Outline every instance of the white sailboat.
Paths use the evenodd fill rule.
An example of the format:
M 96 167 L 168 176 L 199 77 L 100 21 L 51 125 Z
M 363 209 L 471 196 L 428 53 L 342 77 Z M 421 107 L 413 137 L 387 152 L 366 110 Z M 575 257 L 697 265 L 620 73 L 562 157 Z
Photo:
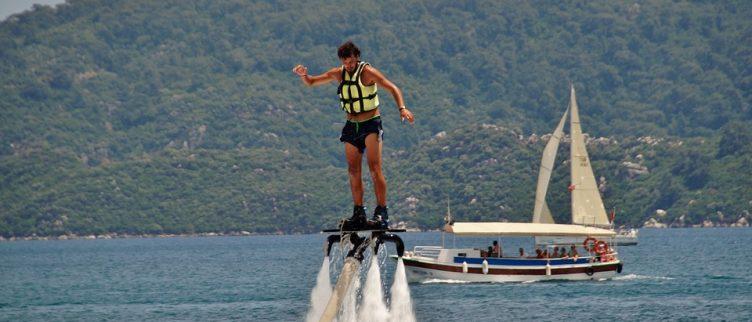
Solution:
M 620 229 L 616 231 L 617 234 L 614 239 L 614 244 L 621 246 L 628 246 L 637 245 L 638 241 L 638 229 L 634 228 L 629 229 L 625 228 L 624 229 Z
M 579 108 L 577 103 L 575 90 L 572 85 L 570 92 L 570 101 L 569 106 L 562 117 L 544 149 L 538 178 L 532 223 L 556 223 L 545 200 L 559 144 L 563 134 L 563 128 L 568 114 L 571 110 L 570 129 L 570 166 L 571 182 L 569 189 L 571 196 L 571 223 L 608 229 L 613 229 L 613 224 L 608 218 L 595 178 L 586 147 L 579 116 Z M 615 244 L 620 245 L 633 245 L 637 243 L 637 231 L 633 230 L 628 234 L 617 232 Z M 541 237 L 536 239 L 536 244 L 572 244 L 571 238 Z
M 450 217 L 444 231 L 458 236 L 535 237 L 536 245 L 545 249 L 536 256 L 504 257 L 491 251 L 486 251 L 475 248 L 445 248 L 441 246 L 416 246 L 413 251 L 405 253 L 403 259 L 408 279 L 412 282 L 430 280 L 456 280 L 472 282 L 490 282 L 531 281 L 551 279 L 580 280 L 611 277 L 622 270 L 622 263 L 617 257 L 616 251 L 608 245 L 615 235 L 605 211 L 590 164 L 580 126 L 574 88 L 572 88 L 569 106 L 544 150 L 538 182 L 532 223 L 472 222 L 452 222 Z M 567 114 L 571 109 L 572 155 L 572 224 L 556 224 L 545 199 L 559 142 L 563 135 L 563 128 Z M 549 250 L 558 249 L 558 245 L 566 245 L 575 251 L 579 247 L 580 251 L 572 252 L 573 256 L 563 256 L 549 255 Z

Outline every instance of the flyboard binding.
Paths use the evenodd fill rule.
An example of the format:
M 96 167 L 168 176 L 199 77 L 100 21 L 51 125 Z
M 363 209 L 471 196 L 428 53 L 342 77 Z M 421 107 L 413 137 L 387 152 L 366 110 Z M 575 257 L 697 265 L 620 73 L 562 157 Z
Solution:
M 329 256 L 332 246 L 334 243 L 349 239 L 353 247 L 348 253 L 346 257 L 353 257 L 359 261 L 363 259 L 363 254 L 367 249 L 369 244 L 374 246 L 373 250 L 374 254 L 378 253 L 379 246 L 385 242 L 393 242 L 397 250 L 398 256 L 402 256 L 404 252 L 404 244 L 399 236 L 391 233 L 401 232 L 405 232 L 405 229 L 391 229 L 382 223 L 377 221 L 369 220 L 362 222 L 355 222 L 350 219 L 342 219 L 339 223 L 339 228 L 322 230 L 323 233 L 337 233 L 328 236 L 324 255 Z M 360 233 L 366 233 L 360 237 Z
M 366 228 L 362 229 L 345 230 L 337 229 L 325 229 L 321 231 L 325 233 L 337 232 L 344 233 L 365 232 L 404 232 L 407 230 L 403 229 L 373 229 Z

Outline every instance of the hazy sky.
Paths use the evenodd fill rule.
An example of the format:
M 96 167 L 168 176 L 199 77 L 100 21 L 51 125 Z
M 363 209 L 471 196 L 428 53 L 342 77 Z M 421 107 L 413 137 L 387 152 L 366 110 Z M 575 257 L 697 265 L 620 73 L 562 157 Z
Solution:
M 20 13 L 27 10 L 31 9 L 34 3 L 35 4 L 52 5 L 66 2 L 64 0 L 0 0 L 0 21 L 4 20 L 11 15 L 16 13 Z

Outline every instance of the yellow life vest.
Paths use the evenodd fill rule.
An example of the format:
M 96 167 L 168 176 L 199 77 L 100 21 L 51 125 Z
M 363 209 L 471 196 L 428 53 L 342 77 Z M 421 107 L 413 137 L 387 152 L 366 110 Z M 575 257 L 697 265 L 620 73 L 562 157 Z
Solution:
M 361 74 L 365 67 L 369 63 L 363 62 L 359 62 L 353 75 L 349 75 L 344 67 L 342 69 L 342 80 L 338 88 L 338 95 L 340 99 L 341 108 L 346 112 L 350 114 L 357 114 L 373 110 L 379 106 L 379 102 L 377 94 L 377 85 L 364 86 L 361 81 Z

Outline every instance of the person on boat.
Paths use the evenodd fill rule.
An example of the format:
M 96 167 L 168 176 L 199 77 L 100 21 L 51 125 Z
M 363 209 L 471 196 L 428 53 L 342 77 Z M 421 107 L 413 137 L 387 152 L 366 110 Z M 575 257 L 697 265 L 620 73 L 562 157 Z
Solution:
M 550 254 L 550 258 L 557 258 L 559 255 L 559 247 L 557 246 L 556 245 L 553 249 L 552 253 Z
M 536 255 L 535 258 L 542 259 L 540 258 L 544 258 L 544 256 L 543 251 L 539 248 L 536 248 L 535 253 L 536 251 Z
M 299 64 L 292 69 L 306 86 L 316 86 L 335 82 L 339 84 L 337 92 L 342 110 L 346 113 L 346 122 L 341 132 L 340 141 L 344 143 L 346 157 L 348 168 L 350 188 L 354 205 L 353 214 L 349 221 L 354 228 L 374 225 L 382 229 L 388 229 L 387 186 L 382 170 L 381 161 L 383 132 L 377 92 L 378 87 L 384 88 L 391 93 L 396 103 L 402 120 L 407 120 L 411 125 L 414 121 L 414 114 L 406 108 L 401 90 L 378 70 L 366 62 L 360 61 L 360 50 L 353 42 L 347 41 L 338 48 L 337 54 L 342 65 L 331 69 L 319 75 L 309 76 L 307 67 Z M 371 222 L 367 221 L 365 208 L 363 204 L 363 186 L 361 174 L 361 165 L 364 152 L 366 157 L 375 192 L 377 204 Z
M 488 246 L 487 251 L 481 251 L 481 257 L 485 258 L 492 257 L 492 246 Z
M 541 258 L 549 258 L 548 248 L 547 250 L 547 248 L 543 250 L 542 255 L 543 257 Z
M 565 258 L 567 257 L 567 253 L 565 247 L 563 247 L 560 249 L 560 253 L 558 257 L 561 258 Z
M 525 255 L 524 248 L 520 247 L 519 250 L 519 257 L 522 258 L 526 257 Z
M 579 256 L 579 255 L 577 251 L 576 246 L 572 244 L 570 247 L 569 256 L 570 257 L 575 259 L 576 260 Z
M 493 246 L 491 252 L 491 257 L 502 257 L 502 251 L 499 243 L 497 242 L 499 241 L 493 241 Z

